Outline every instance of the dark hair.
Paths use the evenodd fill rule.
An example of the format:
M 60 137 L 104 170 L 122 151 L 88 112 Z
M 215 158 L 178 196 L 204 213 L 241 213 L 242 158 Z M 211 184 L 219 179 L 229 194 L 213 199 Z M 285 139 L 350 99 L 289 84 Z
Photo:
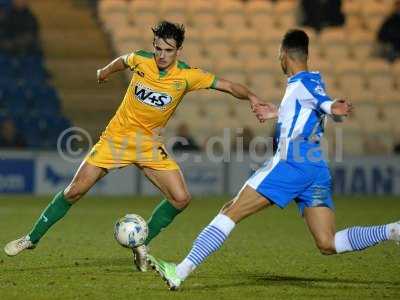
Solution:
M 307 57 L 308 55 L 309 38 L 307 34 L 302 30 L 298 29 L 292 29 L 288 31 L 287 31 L 284 36 L 282 42 L 282 48 L 288 51 L 289 54 L 293 54 L 295 53 L 300 54 L 303 56 Z
M 162 21 L 159 23 L 154 27 L 152 29 L 154 36 L 165 40 L 166 39 L 174 39 L 176 43 L 176 45 L 178 49 L 182 46 L 185 36 L 185 30 L 184 25 L 176 23 L 172 23 L 167 21 Z

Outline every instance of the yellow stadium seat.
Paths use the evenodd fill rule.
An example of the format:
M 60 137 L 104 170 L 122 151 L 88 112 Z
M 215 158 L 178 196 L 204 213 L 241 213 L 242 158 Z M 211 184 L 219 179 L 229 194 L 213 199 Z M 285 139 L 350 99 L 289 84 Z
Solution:
M 128 8 L 128 4 L 126 1 L 116 0 L 101 0 L 103 1 L 99 1 L 98 8 L 98 13 L 101 15 L 107 15 L 115 13 L 126 13 Z
M 247 44 L 252 44 L 254 45 L 259 43 L 259 36 L 257 32 L 256 31 L 247 29 L 243 30 L 237 30 L 235 29 L 234 33 L 228 35 L 228 37 L 235 46 L 240 47 L 240 45 Z
M 205 32 L 203 32 L 202 37 L 202 42 L 206 48 L 211 47 L 212 47 L 217 44 L 230 44 L 230 39 L 228 31 L 220 28 L 210 28 Z
M 222 15 L 221 16 L 221 21 L 220 21 L 222 25 L 223 26 L 227 29 L 229 29 L 236 28 L 240 30 L 246 28 L 248 24 L 248 23 L 244 15 L 242 14 L 224 14 Z
M 247 19 L 250 26 L 260 34 L 262 34 L 266 35 L 265 29 L 268 28 L 268 34 L 275 26 L 275 18 L 274 18 L 269 15 L 257 14 Z
M 213 43 L 215 44 L 211 44 L 206 47 L 205 47 L 207 55 L 216 59 L 218 59 L 222 57 L 232 57 L 233 55 L 232 47 L 229 45 L 225 43 Z
M 298 2 L 295 0 L 279 0 L 274 3 L 273 10 L 275 15 L 278 16 L 284 15 L 287 14 L 293 14 L 298 8 Z
M 366 18 L 370 18 L 376 16 L 381 16 L 379 17 L 385 16 L 389 14 L 392 7 L 392 2 L 394 1 L 371 0 L 364 0 L 361 6 L 361 11 L 364 17 Z
M 399 130 L 398 121 L 400 113 L 400 102 L 391 102 L 389 103 L 385 103 L 384 108 L 386 116 L 389 121 L 393 122 L 395 126 L 392 128 L 400 132 Z
M 372 90 L 377 90 L 382 91 L 394 89 L 394 83 L 393 79 L 391 75 L 391 70 L 389 64 L 385 60 L 381 59 L 369 59 L 362 64 L 362 67 L 364 74 L 368 81 L 368 88 Z
M 368 16 L 364 17 L 364 23 L 368 30 L 372 32 L 377 32 L 379 29 L 384 20 L 385 15 L 371 15 L 373 16 Z
M 192 60 L 197 58 L 198 57 L 203 58 L 205 53 L 201 46 L 202 45 L 200 45 L 196 43 L 186 43 L 183 45 L 182 56 L 185 61 L 192 61 Z
M 184 24 L 188 23 L 187 22 L 186 14 L 182 13 L 183 12 L 167 11 L 169 12 L 164 12 L 160 13 L 159 18 L 161 20 L 166 20 L 173 23 Z
M 220 56 L 218 60 L 215 62 L 216 66 L 216 70 L 220 73 L 221 72 L 243 72 L 244 68 L 244 66 L 241 61 L 238 60 L 233 58 L 229 57 Z
M 295 17 L 293 14 L 287 14 L 285 15 L 277 15 L 279 16 L 275 17 L 275 21 L 274 23 L 276 27 L 281 28 L 286 30 L 290 28 L 292 28 L 296 26 L 296 22 Z
M 357 111 L 358 103 L 372 103 L 377 101 L 377 98 L 375 92 L 367 89 L 359 91 L 353 90 L 349 89 L 351 90 L 345 92 L 342 96 L 344 98 L 350 101 L 355 104 L 355 108 Z
M 173 13 L 186 14 L 186 13 L 188 9 L 188 3 L 187 1 L 175 0 L 163 0 L 157 5 L 161 7 L 160 8 L 161 13 L 166 14 Z M 136 0 L 132 0 L 134 1 Z
M 330 58 L 324 59 L 319 59 L 315 58 L 311 60 L 310 59 L 309 66 L 310 66 L 309 69 L 313 71 L 318 71 L 322 73 L 324 75 L 330 74 L 332 71 L 332 65 L 330 60 L 328 59 Z
M 366 84 L 365 80 L 361 75 L 352 73 L 344 73 L 337 77 L 338 83 L 340 87 L 344 92 L 349 93 L 358 93 L 363 92 L 366 88 Z
M 378 102 L 382 105 L 389 104 L 387 105 L 394 104 L 400 104 L 400 93 L 396 90 L 392 90 L 381 90 L 377 91 L 377 95 L 376 98 Z
M 358 0 L 343 0 L 342 6 L 343 12 L 347 15 L 359 15 L 361 14 L 363 2 Z
M 245 62 L 256 58 L 259 58 L 261 55 L 260 47 L 256 44 L 252 43 L 242 43 L 244 44 L 239 44 L 235 47 L 234 51 L 239 59 Z
M 282 73 L 280 64 L 278 60 L 272 60 L 268 58 L 255 58 L 250 60 L 249 60 L 247 64 L 246 65 L 248 72 L 253 73 L 264 73 L 264 72 L 276 74 L 280 74 Z
M 155 0 L 134 0 L 129 2 L 129 13 L 132 14 L 136 15 L 145 14 L 158 14 L 159 12 L 160 4 L 159 6 L 159 1 Z
M 273 7 L 272 2 L 263 0 L 251 0 L 253 1 L 249 1 L 245 2 L 245 9 L 246 15 L 250 18 L 252 18 L 258 15 L 260 15 L 265 18 L 266 18 L 273 13 Z
M 159 22 L 159 15 L 151 13 L 147 13 L 145 14 L 139 14 L 131 15 L 131 21 L 134 25 L 136 27 L 141 29 L 142 30 L 148 30 L 152 27 Z
M 209 57 L 205 56 L 192 57 L 188 58 L 183 55 L 182 56 L 180 59 L 186 62 L 189 66 L 203 69 L 207 71 L 214 71 L 215 67 L 213 59 Z
M 123 27 L 127 27 L 129 25 L 127 15 L 123 13 L 115 13 L 105 16 L 102 20 L 103 24 L 104 24 L 106 31 L 113 33 L 119 30 L 119 28 Z
M 361 29 L 365 26 L 364 19 L 358 15 L 346 15 L 345 26 L 346 31 L 347 31 L 351 34 L 352 31 Z
M 190 18 L 190 24 L 194 27 L 196 27 L 207 32 L 218 26 L 218 20 L 215 15 L 214 13 L 209 13 L 203 12 L 205 13 L 196 13 L 195 15 L 191 15 Z
M 218 0 L 220 1 L 215 1 L 216 3 L 216 9 L 219 15 L 220 14 L 224 14 L 222 15 L 229 14 L 243 14 L 244 12 L 244 5 L 242 1 L 230 0 Z
M 278 85 L 277 78 L 273 73 L 266 72 L 264 71 L 265 72 L 251 73 L 249 75 L 249 82 L 252 88 L 256 92 L 265 93 L 266 91 L 270 91 L 276 89 Z

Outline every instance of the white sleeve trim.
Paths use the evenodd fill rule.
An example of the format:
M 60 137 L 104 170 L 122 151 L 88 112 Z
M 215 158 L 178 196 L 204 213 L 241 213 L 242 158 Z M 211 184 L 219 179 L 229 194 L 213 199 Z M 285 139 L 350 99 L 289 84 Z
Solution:
M 324 101 L 320 106 L 320 107 L 326 114 L 331 115 L 332 115 L 331 109 L 332 105 L 335 102 L 333 101 Z

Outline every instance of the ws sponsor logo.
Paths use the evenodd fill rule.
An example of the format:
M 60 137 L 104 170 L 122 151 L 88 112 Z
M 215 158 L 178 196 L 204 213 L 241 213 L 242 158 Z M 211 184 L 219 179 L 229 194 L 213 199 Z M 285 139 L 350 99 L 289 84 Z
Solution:
M 168 105 L 172 101 L 172 97 L 166 93 L 162 93 L 156 92 L 144 86 L 140 85 L 136 85 L 135 88 L 135 95 L 138 100 L 148 105 L 159 108 L 163 108 Z

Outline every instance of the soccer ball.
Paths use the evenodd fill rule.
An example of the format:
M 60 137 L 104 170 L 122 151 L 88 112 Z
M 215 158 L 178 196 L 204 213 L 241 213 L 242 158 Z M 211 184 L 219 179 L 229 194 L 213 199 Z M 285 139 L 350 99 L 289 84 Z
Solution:
M 145 240 L 147 239 L 148 233 L 148 226 L 145 220 L 141 216 L 134 214 L 128 214 L 118 220 L 115 224 L 114 231 L 114 236 L 117 241 L 121 246 L 129 248 L 134 248 L 144 244 Z

